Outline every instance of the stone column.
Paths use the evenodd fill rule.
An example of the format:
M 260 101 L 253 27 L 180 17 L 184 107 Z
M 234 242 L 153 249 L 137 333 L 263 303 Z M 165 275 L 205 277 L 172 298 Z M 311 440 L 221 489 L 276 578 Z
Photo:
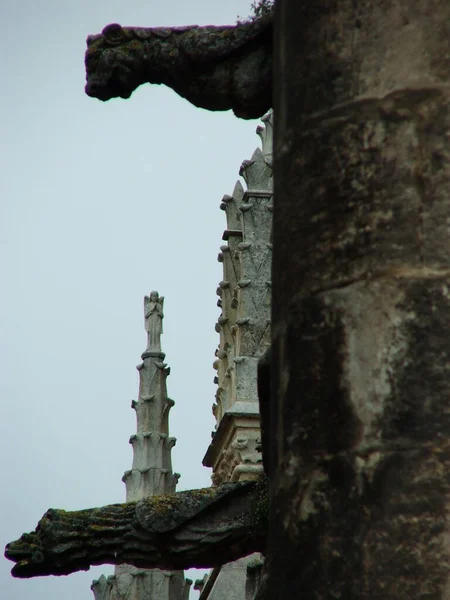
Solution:
M 449 500 L 450 496 L 450 87 L 450 3 L 446 0 L 382 0 L 375 2 L 278 0 L 276 21 L 275 100 L 276 121 L 273 298 L 273 342 L 270 470 L 272 479 L 267 599 L 326 598 L 401 600 L 450 598 Z

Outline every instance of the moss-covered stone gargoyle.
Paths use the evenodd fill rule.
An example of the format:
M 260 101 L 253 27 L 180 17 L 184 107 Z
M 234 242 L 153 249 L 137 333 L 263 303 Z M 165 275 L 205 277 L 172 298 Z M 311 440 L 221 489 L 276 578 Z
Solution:
M 86 66 L 87 81 L 85 90 L 88 95 L 104 101 L 117 97 L 128 98 L 136 88 L 145 83 L 165 84 L 196 106 L 215 111 L 233 110 L 236 116 L 246 119 L 261 117 L 272 105 L 272 26 L 273 16 L 269 14 L 259 19 L 231 26 L 222 26 L 158 28 L 123 27 L 117 24 L 109 24 L 100 34 L 87 37 Z
M 34 532 L 22 535 L 20 539 L 7 545 L 5 556 L 16 563 L 12 570 L 13 576 L 21 578 L 51 575 L 66 575 L 77 571 L 88 570 L 90 566 L 104 564 L 131 564 L 141 568 L 183 569 L 193 567 L 211 567 L 228 562 L 257 551 L 264 551 L 267 528 L 267 481 L 262 480 L 243 483 L 228 483 L 221 486 L 152 497 L 139 501 L 78 511 L 48 510 Z

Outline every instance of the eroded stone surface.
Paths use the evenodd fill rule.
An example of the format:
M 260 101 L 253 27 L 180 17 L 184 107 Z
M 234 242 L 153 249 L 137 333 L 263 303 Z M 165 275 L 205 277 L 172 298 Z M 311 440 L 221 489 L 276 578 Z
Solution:
M 278 25 L 284 29 L 279 44 L 275 105 L 277 124 L 275 147 L 274 279 L 272 380 L 269 469 L 273 477 L 267 588 L 260 598 L 325 597 L 393 600 L 419 598 L 449 598 L 449 400 L 449 258 L 450 172 L 448 63 L 450 26 L 450 4 L 438 1 L 359 3 L 315 3 L 314 9 L 292 0 L 279 0 Z

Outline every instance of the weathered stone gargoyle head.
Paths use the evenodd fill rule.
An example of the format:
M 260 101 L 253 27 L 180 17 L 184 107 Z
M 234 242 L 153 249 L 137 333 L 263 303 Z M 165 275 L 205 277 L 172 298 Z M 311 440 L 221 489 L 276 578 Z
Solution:
M 104 28 L 101 34 L 89 36 L 87 40 L 87 49 L 85 57 L 87 80 L 85 90 L 88 95 L 104 101 L 117 97 L 127 99 L 138 86 L 145 82 L 142 61 L 145 56 L 145 50 L 139 38 L 140 31 L 144 35 L 147 30 L 123 28 L 118 24 L 110 24 Z
M 145 83 L 164 84 L 195 105 L 210 110 L 232 110 L 240 118 L 257 118 L 264 114 L 272 105 L 272 19 L 270 15 L 252 22 L 222 27 L 209 26 L 203 27 L 196 26 L 167 28 L 122 27 L 117 24 L 106 25 L 101 34 L 88 36 L 85 61 L 87 80 L 85 90 L 88 95 L 104 101 L 117 97 L 128 98 L 137 87 Z

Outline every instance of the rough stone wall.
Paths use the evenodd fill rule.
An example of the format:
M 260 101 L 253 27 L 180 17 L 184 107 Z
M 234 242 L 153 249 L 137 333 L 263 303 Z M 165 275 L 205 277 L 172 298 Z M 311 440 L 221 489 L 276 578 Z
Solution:
M 275 72 L 275 166 L 273 348 L 269 462 L 272 481 L 267 590 L 261 598 L 432 599 L 450 599 L 449 499 L 450 495 L 450 330 L 450 250 L 448 225 L 450 221 L 450 3 L 446 0 L 407 0 L 370 2 L 278 0 Z

